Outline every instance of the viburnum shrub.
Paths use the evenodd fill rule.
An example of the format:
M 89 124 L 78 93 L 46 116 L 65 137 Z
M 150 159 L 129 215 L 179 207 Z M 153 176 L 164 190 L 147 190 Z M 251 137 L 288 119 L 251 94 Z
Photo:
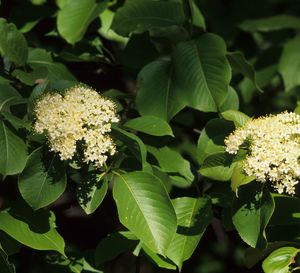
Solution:
M 299 191 L 300 169 L 300 6 L 296 1 L 270 0 L 266 1 L 178 0 L 2 0 L 0 7 L 0 253 L 0 273 L 116 273 L 177 272 L 200 273 L 245 272 L 286 273 L 299 271 L 300 231 L 300 206 Z

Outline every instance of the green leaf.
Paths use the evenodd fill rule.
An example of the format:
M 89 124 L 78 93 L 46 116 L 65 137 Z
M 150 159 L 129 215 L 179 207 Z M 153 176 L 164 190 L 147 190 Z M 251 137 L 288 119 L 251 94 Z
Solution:
M 274 201 L 270 193 L 267 188 L 263 184 L 259 183 L 251 183 L 240 187 L 239 192 L 239 198 L 234 198 L 232 210 L 232 219 L 233 223 L 237 230 L 241 238 L 249 245 L 254 248 L 265 249 L 267 245 L 267 242 L 265 233 L 265 229 L 273 213 L 274 209 Z
M 250 20 L 246 20 L 239 25 L 242 30 L 252 32 L 259 31 L 263 32 L 274 31 L 288 28 L 293 29 L 300 29 L 300 18 L 294 16 L 288 15 L 278 15 L 269 17 L 266 18 Z
M 185 178 L 190 181 L 190 183 L 193 181 L 194 177 L 193 172 L 192 174 L 191 169 L 189 161 L 185 160 L 179 153 L 173 150 L 168 147 L 164 147 L 159 149 L 153 148 L 155 147 L 148 146 L 147 148 L 149 152 L 150 153 L 155 157 L 158 162 L 161 169 L 163 171 L 171 173 L 178 173 Z
M 159 136 L 163 136 L 167 135 L 174 136 L 172 130 L 172 129 L 168 123 L 162 119 L 159 118 L 154 116 L 142 116 L 144 117 L 140 117 L 127 121 L 124 125 L 124 126 L 134 130 L 142 132 L 150 135 Z
M 291 264 L 295 263 L 295 258 L 296 256 L 300 251 L 299 249 L 292 247 L 282 247 L 272 252 L 264 261 L 262 265 L 263 269 L 265 273 L 274 273 L 272 272 L 281 273 L 287 273 L 291 272 L 289 268 Z
M 124 5 L 124 6 L 118 9 L 113 20 L 111 28 L 117 33 L 123 36 L 128 36 L 132 32 L 142 32 L 156 28 L 165 27 L 176 25 L 182 25 L 185 20 L 182 4 L 175 2 L 158 1 L 146 0 L 141 1 L 139 0 L 127 0 Z
M 106 8 L 107 1 L 103 1 L 98 3 L 94 0 L 87 0 L 83 1 L 79 0 L 74 0 L 72 1 L 68 1 L 58 13 L 57 20 L 57 24 L 58 30 L 60 34 L 65 40 L 71 44 L 74 44 L 82 39 L 89 25 L 93 20 L 97 18 L 100 13 Z
M 280 58 L 278 69 L 278 70 L 282 77 L 285 86 L 285 90 L 288 91 L 295 87 L 300 85 L 300 73 L 298 67 L 299 69 L 300 63 L 300 53 L 299 49 L 300 45 L 300 35 L 298 36 L 297 36 L 293 39 L 285 43 L 282 54 Z
M 288 244 L 288 242 L 280 241 L 276 242 L 268 242 L 268 245 L 266 249 L 265 250 L 261 250 L 249 247 L 246 249 L 245 254 L 245 264 L 247 268 L 251 268 L 260 261 L 265 258 L 273 251 Z
M 6 83 L 0 83 L 0 111 L 10 102 L 21 98 L 21 96 L 16 89 L 11 86 L 10 84 Z
M 258 85 L 256 79 L 256 74 L 254 68 L 245 58 L 245 57 L 242 52 L 238 51 L 234 51 L 236 52 L 228 52 L 227 55 L 226 55 L 230 63 L 233 70 L 240 73 L 246 77 L 250 80 L 251 80 L 254 85 L 255 85 L 256 89 L 262 92 L 261 88 Z
M 227 95 L 225 99 L 221 104 L 219 108 L 219 111 L 222 112 L 229 110 L 238 110 L 239 108 L 239 97 L 236 91 L 230 86 L 229 85 Z
M 7 23 L 5 19 L 1 18 L 0 19 L 0 34 L 1 32 L 0 41 L 0 53 L 6 57 L 11 61 L 17 64 L 22 65 L 26 62 L 28 54 L 28 49 L 26 40 L 22 34 L 17 30 L 16 26 L 12 23 Z
M 6 120 L 17 130 L 21 129 L 21 128 L 25 129 L 29 131 L 31 130 L 31 122 L 26 119 L 26 117 L 22 119 L 14 115 L 9 112 L 2 112 L 1 114 L 4 118 Z
M 14 265 L 9 262 L 8 260 L 8 256 L 0 245 L 0 263 L 1 273 L 15 273 L 15 269 Z
M 106 195 L 108 188 L 108 180 L 104 177 L 105 173 L 99 176 L 95 173 L 89 173 L 88 175 L 81 180 L 79 186 L 78 184 L 77 193 L 77 199 L 79 204 L 86 213 L 87 214 L 92 214 L 99 207 L 103 200 Z
M 220 152 L 222 153 L 217 153 L 210 155 L 206 157 L 199 171 L 202 175 L 211 179 L 219 181 L 226 181 L 230 180 L 231 177 L 236 163 L 234 163 L 231 156 L 230 156 L 226 153 Z
M 185 105 L 183 101 L 179 99 L 177 94 L 179 93 L 178 88 L 174 82 L 173 75 L 174 71 L 172 65 L 170 61 L 165 59 L 160 59 L 149 64 L 142 69 L 138 76 L 138 88 L 136 100 L 137 107 L 139 112 L 142 116 L 149 115 L 155 116 L 159 118 L 163 119 L 167 121 L 171 120 L 179 111 L 183 109 Z
M 178 227 L 177 232 L 172 241 L 166 253 L 166 254 L 178 267 L 180 271 L 182 267 L 182 263 L 190 258 L 197 246 L 207 227 L 210 223 L 212 219 L 212 212 L 211 203 L 209 199 L 205 198 L 196 198 L 184 197 L 172 200 L 173 206 L 174 206 L 178 221 Z
M 22 82 L 27 85 L 32 86 L 38 83 L 38 81 L 44 80 L 47 77 L 48 71 L 45 67 L 40 67 L 30 72 L 24 72 L 23 70 L 17 69 L 12 72 L 12 76 L 16 77 L 18 79 Z
M 176 270 L 176 265 L 170 261 L 170 260 L 159 255 L 152 251 L 144 245 L 142 245 L 142 248 L 141 255 L 145 256 L 151 262 L 161 268 Z
M 22 139 L 16 135 L 5 125 L 3 121 L 0 121 L 0 155 L 1 153 L 0 160 L 0 172 L 3 176 L 10 175 L 14 175 L 20 173 L 24 168 L 26 163 L 27 157 L 27 149 L 26 145 Z
M 100 242 L 97 246 L 95 252 L 95 258 L 96 264 L 97 266 L 103 264 L 116 258 L 117 256 L 130 249 L 132 249 L 136 246 L 138 242 L 136 237 L 131 234 L 133 233 L 130 232 L 117 232 L 119 233 L 114 233 L 109 235 Z
M 113 136 L 117 139 L 123 142 L 128 148 L 131 152 L 138 160 L 141 164 L 143 168 L 145 167 L 146 163 L 147 150 L 144 144 L 141 140 L 140 138 L 135 135 L 120 128 L 113 128 L 112 133 Z
M 51 54 L 44 50 L 42 49 L 36 48 L 31 50 L 30 50 L 27 63 L 29 64 L 32 69 L 36 69 L 44 67 L 47 68 L 48 72 L 47 78 L 52 81 L 64 80 L 75 81 L 76 79 L 63 63 L 53 62 L 53 60 L 51 56 Z
M 116 202 L 120 221 L 127 228 L 135 235 L 151 250 L 159 254 L 164 255 L 176 231 L 177 223 L 175 212 L 165 188 L 159 179 L 149 173 L 139 172 L 127 173 L 123 175 L 119 174 L 116 177 L 113 192 L 113 196 Z
M 63 239 L 58 233 L 55 228 L 55 222 L 54 215 L 46 211 L 41 210 L 34 212 L 28 207 L 24 203 L 16 205 L 8 210 L 2 211 L 0 213 L 0 229 L 5 232 L 16 240 L 25 245 L 34 249 L 41 250 L 52 250 L 57 251 L 63 255 L 64 255 L 64 250 L 65 244 Z
M 123 37 L 119 35 L 110 28 L 115 14 L 116 13 L 107 8 L 100 14 L 101 24 L 101 28 L 99 29 L 99 33 L 104 37 L 109 40 L 118 42 L 125 45 L 127 43 L 128 39 L 127 37 Z
M 231 190 L 237 193 L 237 189 L 242 185 L 248 184 L 249 183 L 255 179 L 255 177 L 245 175 L 242 169 L 243 162 L 241 161 L 242 162 L 237 162 L 237 163 L 234 168 L 231 179 Z
M 234 122 L 235 126 L 236 127 L 240 127 L 244 125 L 248 120 L 249 122 L 250 117 L 243 113 L 239 111 L 235 110 L 228 110 L 224 112 L 223 112 L 219 115 L 222 115 L 220 116 L 229 121 L 230 121 Z
M 231 77 L 231 69 L 228 61 L 225 55 L 226 53 L 226 46 L 224 41 L 219 36 L 212 34 L 203 34 L 199 39 L 180 43 L 175 47 L 172 53 L 172 58 L 174 65 L 174 81 L 178 86 L 181 91 L 177 95 L 179 99 L 187 105 L 196 109 L 206 112 L 217 112 L 220 106 L 224 101 L 228 93 L 228 88 Z
M 25 168 L 19 177 L 18 186 L 20 192 L 25 201 L 35 210 L 46 206 L 52 203 L 58 199 L 62 194 L 65 190 L 67 181 L 65 168 L 63 162 L 59 158 L 58 154 L 51 154 L 43 155 L 42 146 L 31 153 L 28 158 Z
M 212 119 L 208 121 L 205 127 L 202 131 L 198 141 L 197 150 L 197 157 L 200 164 L 204 162 L 205 158 L 213 154 L 225 151 L 225 146 L 224 141 L 225 137 L 229 135 L 234 129 L 234 126 L 232 122 L 227 121 L 223 119 Z
M 198 27 L 203 29 L 204 31 L 206 28 L 205 20 L 203 16 L 203 15 L 197 5 L 194 1 L 195 0 L 188 0 L 190 9 L 191 17 L 192 24 Z

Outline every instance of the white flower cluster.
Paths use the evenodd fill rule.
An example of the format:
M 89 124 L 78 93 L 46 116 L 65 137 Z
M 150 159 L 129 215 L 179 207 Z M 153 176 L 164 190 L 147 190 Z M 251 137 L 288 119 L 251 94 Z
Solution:
M 257 181 L 263 182 L 270 181 L 278 193 L 282 193 L 295 194 L 295 185 L 299 182 L 300 176 L 300 115 L 294 113 L 284 112 L 277 115 L 272 115 L 248 121 L 245 125 L 237 129 L 225 139 L 226 151 L 231 154 L 236 154 L 243 144 L 249 150 L 244 163 L 243 169 L 246 175 L 255 177 Z
M 113 155 L 115 152 L 115 144 L 108 134 L 111 130 L 111 123 L 119 121 L 115 111 L 115 104 L 111 101 L 99 95 L 95 90 L 82 86 L 76 86 L 69 89 L 62 95 L 58 93 L 47 93 L 38 100 L 35 106 L 35 110 L 36 121 L 33 128 L 35 132 L 40 134 L 45 133 L 48 139 L 51 150 L 59 153 L 61 159 L 64 160 L 72 159 L 76 151 L 76 145 L 78 141 L 82 141 L 84 148 L 84 161 L 93 163 L 96 168 L 101 167 L 107 159 L 107 154 Z

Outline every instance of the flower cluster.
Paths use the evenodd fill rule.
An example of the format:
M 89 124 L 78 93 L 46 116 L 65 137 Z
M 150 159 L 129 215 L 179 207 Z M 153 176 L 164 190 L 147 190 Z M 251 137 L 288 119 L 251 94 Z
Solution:
M 115 104 L 108 99 L 104 98 L 92 89 L 82 86 L 76 86 L 69 89 L 62 95 L 58 93 L 48 93 L 42 96 L 37 102 L 34 109 L 36 118 L 36 121 L 33 128 L 35 132 L 40 134 L 45 133 L 49 142 L 49 145 L 52 151 L 58 152 L 61 159 L 64 160 L 72 159 L 76 151 L 76 146 L 79 140 L 83 143 L 84 151 L 84 161 L 93 163 L 98 168 L 102 166 L 107 159 L 107 154 L 113 155 L 115 152 L 115 146 L 113 141 L 108 134 L 111 130 L 111 123 L 118 122 L 118 118 L 115 111 Z
M 257 181 L 263 182 L 270 181 L 275 189 L 280 193 L 295 194 L 295 185 L 299 182 L 300 176 L 300 115 L 294 113 L 284 112 L 277 115 L 271 115 L 248 121 L 245 125 L 237 129 L 225 139 L 226 151 L 231 154 L 236 154 L 243 144 L 248 149 L 248 153 L 244 162 L 243 169 L 246 175 L 254 176 Z

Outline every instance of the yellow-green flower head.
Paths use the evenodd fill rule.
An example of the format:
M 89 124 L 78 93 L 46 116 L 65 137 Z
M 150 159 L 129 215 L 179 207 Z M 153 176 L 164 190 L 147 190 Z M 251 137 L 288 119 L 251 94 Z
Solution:
M 300 115 L 294 113 L 284 112 L 277 115 L 271 115 L 248 121 L 245 125 L 237 129 L 225 139 L 226 151 L 231 154 L 236 154 L 244 143 L 247 147 L 248 153 L 244 161 L 243 168 L 245 175 L 254 176 L 257 181 L 264 182 L 270 181 L 278 193 L 282 193 L 295 194 L 295 185 L 300 181 Z
M 119 122 L 115 109 L 115 104 L 108 99 L 104 98 L 93 89 L 83 86 L 76 86 L 69 89 L 62 95 L 58 93 L 48 93 L 42 96 L 37 102 L 34 109 L 36 120 L 32 130 L 40 134 L 45 133 L 47 137 L 51 150 L 57 152 L 62 160 L 68 160 L 72 158 L 76 152 L 76 143 L 83 140 L 84 146 L 84 161 L 93 163 L 97 167 L 101 167 L 107 159 L 107 156 L 115 154 L 115 144 L 108 134 L 111 130 L 111 123 Z

